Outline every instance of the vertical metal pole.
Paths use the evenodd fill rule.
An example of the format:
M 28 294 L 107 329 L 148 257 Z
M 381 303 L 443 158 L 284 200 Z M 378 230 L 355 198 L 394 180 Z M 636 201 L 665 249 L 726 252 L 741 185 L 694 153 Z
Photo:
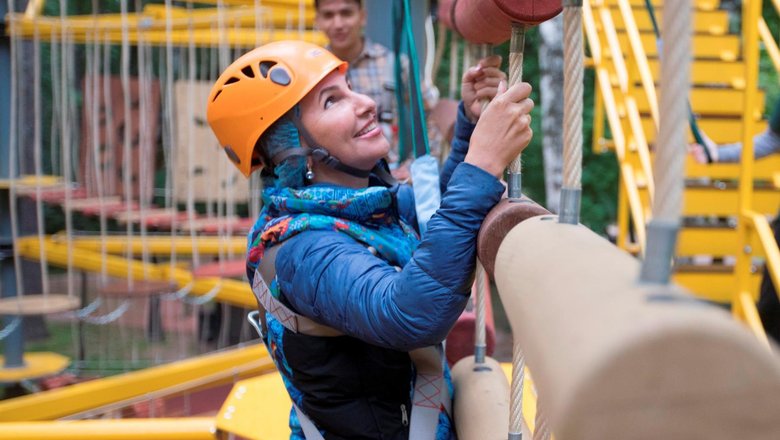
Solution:
M 11 56 L 10 37 L 6 35 L 5 24 L 0 24 L 0 178 L 10 178 L 8 161 L 10 148 L 11 116 L 12 105 Z M 12 239 L 10 217 L 10 203 L 8 190 L 3 188 L 0 192 L 0 281 L 1 297 L 16 297 L 16 282 L 12 248 L 13 244 Z M 4 368 L 18 368 L 24 366 L 23 355 L 23 325 L 18 325 L 4 340 Z M 5 17 L 9 11 L 7 2 L 3 1 L 0 5 L 0 16 Z M 12 325 L 15 316 L 3 316 L 3 326 Z

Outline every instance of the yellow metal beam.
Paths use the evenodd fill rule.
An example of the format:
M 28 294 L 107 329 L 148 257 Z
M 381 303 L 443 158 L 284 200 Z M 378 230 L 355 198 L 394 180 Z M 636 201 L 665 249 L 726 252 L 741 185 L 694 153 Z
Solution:
M 723 189 L 694 187 L 687 187 L 684 194 L 683 216 L 738 216 L 740 211 L 739 196 L 738 190 L 734 188 Z M 751 192 L 751 198 L 749 202 L 755 211 L 774 214 L 780 204 L 780 190 L 757 189 Z M 650 206 L 646 190 L 640 188 L 639 193 L 642 199 L 643 206 Z
M 213 440 L 217 438 L 214 419 L 207 417 L 187 418 L 127 419 L 87 420 L 73 421 L 31 422 L 24 423 L 18 422 L 0 423 L 0 440 L 38 440 L 44 438 L 50 440 L 75 440 L 90 439 L 113 440 L 136 440 L 142 438 L 158 440 Z
M 729 304 L 735 296 L 734 292 L 736 287 L 735 280 L 735 275 L 733 271 L 725 271 L 713 272 L 702 270 L 700 271 L 681 271 L 673 273 L 673 282 L 689 290 L 698 297 L 711 301 L 723 304 Z M 761 273 L 754 273 L 749 276 L 749 291 L 754 302 L 758 297 L 757 293 L 761 282 Z
M 188 287 L 190 295 L 214 295 L 214 300 L 242 307 L 252 308 L 256 306 L 256 302 L 249 286 L 246 282 L 239 280 L 212 278 L 194 278 L 190 271 L 178 268 L 173 268 L 165 264 L 156 265 L 91 251 L 68 247 L 66 243 L 57 243 L 44 239 L 43 244 L 47 263 L 61 267 L 100 273 L 105 270 L 107 275 L 119 278 L 125 278 L 130 277 L 135 280 L 146 280 L 173 281 L 181 288 Z M 21 256 L 33 260 L 38 260 L 40 256 L 40 241 L 29 237 L 17 242 L 17 247 Z
M 128 42 L 132 44 L 142 43 L 153 45 L 162 45 L 170 43 L 174 45 L 185 46 L 191 43 L 197 46 L 215 46 L 221 44 L 250 47 L 268 42 L 286 39 L 298 39 L 322 45 L 327 44 L 327 39 L 321 32 L 308 29 L 301 31 L 294 29 L 259 29 L 226 26 L 222 31 L 214 28 L 215 22 L 203 21 L 204 27 L 188 29 L 178 25 L 170 33 L 165 30 L 165 21 L 155 20 L 151 17 L 129 16 L 126 20 Z M 37 26 L 38 34 L 43 41 L 61 40 L 62 35 L 67 35 L 76 43 L 89 43 L 93 42 L 119 44 L 123 41 L 122 23 L 116 23 L 116 17 L 108 17 L 102 22 L 91 16 L 79 19 L 39 18 L 32 20 L 26 20 L 20 15 L 8 16 L 16 22 L 6 28 L 10 31 L 14 31 L 14 38 L 33 38 Z M 67 26 L 63 32 L 63 23 Z
M 697 58 L 717 58 L 723 60 L 734 60 L 739 58 L 740 52 L 739 37 L 732 35 L 694 35 L 692 44 L 693 56 Z M 640 39 L 648 57 L 658 57 L 658 52 L 654 33 L 640 33 Z M 628 37 L 621 33 L 618 37 L 621 47 L 625 48 L 629 47 Z
M 760 16 L 758 26 L 758 31 L 761 38 L 764 43 L 764 47 L 770 58 L 777 72 L 780 72 L 780 49 L 778 48 L 778 44 L 764 19 Z
M 745 90 L 722 88 L 692 88 L 689 95 L 690 104 L 695 114 L 725 117 L 742 117 L 744 110 L 738 103 L 744 102 Z M 636 98 L 639 111 L 644 114 L 650 113 L 652 109 L 642 88 L 637 85 L 630 89 L 629 93 Z M 765 105 L 765 91 L 754 91 L 756 98 L 752 107 L 752 116 L 755 121 L 760 121 L 763 116 Z M 659 88 L 659 93 L 663 90 Z
M 144 238 L 137 236 L 110 236 L 102 237 L 92 236 L 86 237 L 81 236 L 72 238 L 72 245 L 76 248 L 100 253 L 105 245 L 105 252 L 115 255 L 124 255 L 129 251 L 136 255 L 140 255 L 145 252 L 151 255 L 167 256 L 175 253 L 182 256 L 191 255 L 196 252 L 201 255 L 217 255 L 227 253 L 231 253 L 243 256 L 246 252 L 246 237 L 231 237 L 227 238 L 210 236 L 200 236 L 193 239 L 189 237 L 151 236 Z M 66 238 L 63 234 L 50 236 L 51 243 L 66 244 Z M 30 240 L 37 241 L 37 237 L 23 237 L 19 241 L 23 244 Z
M 697 33 L 706 33 L 716 35 L 720 35 L 725 34 L 728 30 L 728 12 L 724 10 L 714 10 L 710 11 L 698 11 L 693 14 L 693 31 Z M 635 13 L 634 17 L 637 23 L 639 30 L 644 32 L 653 30 L 651 21 L 648 13 Z M 612 9 L 613 13 L 613 19 L 618 30 L 624 30 L 625 28 L 622 16 L 616 9 Z M 663 17 L 662 10 L 657 10 L 656 14 L 659 26 L 661 26 Z
M 704 131 L 711 139 L 718 143 L 738 142 L 742 130 L 742 123 L 740 119 L 711 117 L 705 117 L 698 120 L 700 129 Z M 655 140 L 656 133 L 650 117 L 643 117 L 643 126 L 648 138 L 648 142 L 652 144 Z M 751 126 L 752 135 L 758 134 L 765 130 L 768 125 L 766 119 L 755 123 Z M 688 142 L 694 142 L 693 136 L 689 133 Z
M 703 10 L 714 10 L 718 8 L 720 4 L 720 0 L 693 0 L 693 5 L 696 9 Z M 630 0 L 631 6 L 635 8 L 646 8 L 645 0 Z M 664 1 L 662 0 L 653 0 L 652 3 L 657 9 L 663 7 Z M 611 4 L 616 4 L 619 0 L 606 0 L 606 3 Z
M 263 1 L 263 6 L 258 8 L 243 6 L 244 7 L 223 8 L 222 20 L 227 27 L 238 26 L 245 27 L 266 26 L 270 25 L 275 28 L 297 27 L 302 24 L 307 28 L 313 28 L 315 12 L 313 7 L 308 7 L 301 11 L 297 8 L 293 9 L 285 7 L 268 5 Z M 185 8 L 177 7 L 167 8 L 161 4 L 149 4 L 144 7 L 143 13 L 153 16 L 164 24 L 169 12 L 172 20 L 176 20 L 177 28 L 186 28 L 188 24 L 181 25 L 182 19 L 191 20 L 195 22 L 208 22 L 212 24 L 217 24 L 219 17 L 217 9 L 196 9 L 189 11 Z M 256 19 L 260 21 L 256 25 Z
M 710 227 L 682 227 L 679 234 L 677 245 L 676 255 L 681 256 L 706 255 L 718 256 L 735 255 L 738 251 L 738 237 L 735 229 L 724 227 L 720 228 Z M 766 255 L 758 239 L 755 235 L 750 242 L 754 250 L 753 255 L 759 257 Z
M 230 383 L 236 380 L 270 372 L 275 368 L 265 348 L 261 343 L 249 346 L 207 355 L 129 373 L 91 381 L 21 397 L 0 401 L 0 421 L 30 421 L 53 420 L 124 402 L 161 396 L 174 391 L 178 392 L 205 384 Z

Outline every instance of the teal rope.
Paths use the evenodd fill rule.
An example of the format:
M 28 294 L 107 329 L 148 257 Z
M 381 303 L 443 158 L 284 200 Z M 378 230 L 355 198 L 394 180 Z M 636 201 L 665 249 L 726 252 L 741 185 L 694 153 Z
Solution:
M 395 93 L 398 109 L 399 143 L 399 155 L 402 160 L 406 155 L 404 141 L 406 134 L 405 118 L 406 112 L 403 87 L 401 56 L 406 55 L 409 61 L 410 79 L 408 90 L 408 101 L 411 105 L 412 122 L 411 129 L 412 150 L 415 158 L 430 153 L 422 96 L 420 87 L 419 63 L 414 40 L 409 0 L 399 0 L 393 3 L 394 39 L 395 64 L 394 69 L 396 85 Z
M 704 141 L 699 127 L 689 101 L 688 102 L 687 106 L 688 110 L 688 116 L 690 129 L 695 140 L 700 145 L 702 145 L 708 163 L 712 163 L 713 161 L 708 148 L 705 147 Z M 649 14 L 656 39 L 656 43 L 659 56 L 659 60 L 661 56 L 662 42 L 659 26 L 657 21 L 654 7 L 651 0 L 645 0 L 645 4 Z

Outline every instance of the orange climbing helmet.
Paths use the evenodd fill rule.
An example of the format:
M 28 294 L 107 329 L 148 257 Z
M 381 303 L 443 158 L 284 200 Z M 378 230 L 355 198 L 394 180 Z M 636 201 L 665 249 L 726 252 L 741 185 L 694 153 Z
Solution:
M 230 159 L 247 178 L 252 172 L 263 167 L 262 152 L 254 153 L 257 142 L 270 126 L 289 111 L 312 89 L 323 79 L 335 69 L 345 73 L 348 65 L 328 51 L 314 44 L 301 41 L 280 41 L 261 46 L 245 54 L 233 62 L 218 78 L 209 95 L 207 106 L 207 119 L 220 144 Z

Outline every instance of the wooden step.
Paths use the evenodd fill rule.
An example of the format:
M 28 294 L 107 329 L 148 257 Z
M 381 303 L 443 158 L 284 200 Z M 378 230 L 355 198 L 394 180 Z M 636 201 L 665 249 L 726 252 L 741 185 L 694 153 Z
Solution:
M 689 156 L 686 163 L 685 175 L 689 178 L 733 179 L 737 179 L 741 174 L 741 165 L 738 163 L 725 163 L 703 164 L 698 163 Z M 774 154 L 754 161 L 753 166 L 753 173 L 754 179 L 770 181 L 774 181 L 780 173 L 780 155 Z
M 693 28 L 695 33 L 717 35 L 722 35 L 727 33 L 729 19 L 727 10 L 702 10 L 696 11 L 693 15 Z M 646 11 L 634 10 L 634 19 L 638 29 L 643 32 L 654 32 L 650 15 Z M 611 8 L 613 22 L 617 30 L 621 31 L 625 31 L 625 24 L 619 8 L 615 6 Z M 656 16 L 659 28 L 662 28 L 663 9 L 656 9 Z
M 688 180 L 698 180 L 705 179 L 716 180 L 737 181 L 741 175 L 742 172 L 740 163 L 725 163 L 701 164 L 695 161 L 691 155 L 686 155 L 685 175 Z M 753 162 L 753 177 L 755 181 L 760 181 L 765 185 L 769 182 L 776 182 L 777 177 L 780 172 L 780 155 L 771 155 Z M 631 164 L 634 170 L 641 170 L 641 166 L 638 153 L 634 151 L 630 151 L 625 157 L 626 161 Z M 650 156 L 651 165 L 655 163 L 654 152 L 651 151 Z M 641 180 L 645 179 L 643 174 L 637 177 Z
M 694 114 L 699 115 L 741 118 L 743 111 L 743 106 L 745 91 L 728 88 L 715 88 L 698 87 L 690 89 L 689 101 L 693 109 Z M 634 86 L 633 95 L 635 97 L 638 109 L 643 114 L 649 114 L 650 112 L 647 96 L 641 86 Z M 757 94 L 753 112 L 755 120 L 761 120 L 765 107 L 765 93 L 762 89 Z M 661 87 L 656 87 L 656 94 L 660 97 Z M 614 87 L 613 91 L 617 97 L 618 89 Z
M 732 87 L 736 89 L 744 89 L 745 85 L 745 65 L 741 60 L 735 61 L 711 60 L 702 59 L 694 61 L 691 66 L 691 80 L 694 85 L 723 85 Z M 660 78 L 660 63 L 658 58 L 651 58 L 647 60 L 655 78 Z
M 718 143 L 725 143 L 736 142 L 740 140 L 742 131 L 742 123 L 741 119 L 727 118 L 703 117 L 698 120 L 698 126 L 703 131 L 712 139 Z M 656 137 L 655 129 L 651 117 L 646 115 L 642 117 L 643 129 L 648 142 L 653 143 Z M 756 121 L 753 125 L 753 135 L 758 134 L 766 130 L 768 123 L 764 120 L 760 121 Z M 688 142 L 694 142 L 693 136 L 689 132 L 688 137 Z
M 719 189 L 711 187 L 685 187 L 682 216 L 709 216 L 728 217 L 737 215 L 739 204 L 739 191 L 735 188 L 729 188 Z M 767 188 L 756 188 L 753 193 L 751 205 L 754 211 L 774 216 L 780 206 L 780 190 Z M 650 204 L 646 188 L 640 188 L 639 192 L 642 205 L 649 208 Z
M 714 86 L 729 87 L 735 89 L 745 89 L 745 65 L 741 60 L 731 61 L 700 59 L 691 64 L 691 82 L 693 87 L 700 86 Z M 660 77 L 660 61 L 656 58 L 648 58 L 648 64 L 656 83 Z M 606 63 L 610 77 L 610 82 L 617 87 L 618 80 L 612 63 Z M 639 85 L 639 77 L 634 78 L 636 84 Z
M 739 37 L 735 35 L 717 35 L 693 34 L 692 48 L 695 59 L 718 59 L 730 61 L 738 59 L 740 55 Z M 657 57 L 658 53 L 655 36 L 652 32 L 641 32 L 640 37 L 647 57 Z M 628 37 L 623 33 L 619 33 L 618 38 L 625 58 L 629 52 L 630 47 Z
M 694 7 L 698 10 L 714 10 L 720 8 L 720 0 L 692 0 Z M 629 0 L 631 6 L 636 9 L 646 8 L 645 0 Z M 657 10 L 663 7 L 664 0 L 653 0 L 652 3 Z M 610 5 L 617 5 L 619 0 L 606 0 L 606 3 Z
M 676 252 L 677 256 L 709 255 L 723 257 L 721 256 L 736 255 L 739 251 L 739 243 L 736 229 L 731 227 L 682 227 L 679 233 Z M 756 257 L 765 257 L 765 253 L 756 234 L 751 234 L 751 239 L 752 255 Z
M 674 282 L 684 287 L 700 298 L 723 304 L 729 303 L 734 292 L 736 284 L 736 278 L 731 267 L 706 267 L 676 267 L 672 278 Z M 751 291 L 756 299 L 757 297 L 762 275 L 762 271 L 758 270 L 750 276 Z

